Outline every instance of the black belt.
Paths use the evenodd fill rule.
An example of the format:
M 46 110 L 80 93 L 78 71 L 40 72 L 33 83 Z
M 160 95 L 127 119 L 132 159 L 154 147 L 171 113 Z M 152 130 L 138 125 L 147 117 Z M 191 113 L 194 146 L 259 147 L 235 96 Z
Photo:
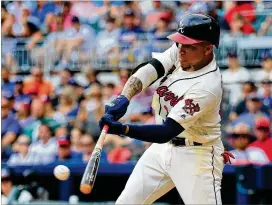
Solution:
M 185 143 L 186 138 L 181 138 L 175 137 L 169 142 L 175 146 L 186 146 L 186 141 Z M 200 146 L 203 144 L 201 143 L 195 142 L 191 142 L 192 144 L 188 146 Z

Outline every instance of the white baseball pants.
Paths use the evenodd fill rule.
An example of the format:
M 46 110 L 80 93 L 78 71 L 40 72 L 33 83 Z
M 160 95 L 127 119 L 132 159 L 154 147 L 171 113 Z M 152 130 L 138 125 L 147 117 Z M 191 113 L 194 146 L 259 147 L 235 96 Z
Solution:
M 115 204 L 151 204 L 173 188 L 176 187 L 185 204 L 222 204 L 220 191 L 221 187 L 222 172 L 224 166 L 222 154 L 224 150 L 221 140 L 218 139 L 217 142 L 211 145 L 193 146 L 176 147 L 169 143 L 161 144 L 152 144 L 150 148 L 145 152 L 138 162 L 129 178 L 125 188 L 117 200 Z

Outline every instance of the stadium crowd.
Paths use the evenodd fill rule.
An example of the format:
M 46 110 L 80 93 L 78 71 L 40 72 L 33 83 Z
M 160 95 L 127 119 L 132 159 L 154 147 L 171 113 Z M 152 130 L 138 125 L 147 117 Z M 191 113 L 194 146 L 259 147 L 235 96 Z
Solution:
M 130 70 L 119 67 L 120 62 L 135 62 L 139 64 L 150 57 L 151 51 L 162 51 L 172 43 L 166 38 L 176 27 L 180 16 L 188 12 L 197 13 L 205 13 L 213 16 L 220 23 L 222 42 L 228 42 L 233 38 L 248 36 L 268 36 L 272 34 L 272 15 L 257 15 L 272 7 L 271 3 L 258 0 L 250 2 L 231 2 L 157 1 L 125 2 L 104 0 L 100 2 L 92 1 L 2 1 L 2 69 L 1 115 L 2 119 L 1 137 L 2 141 L 2 161 L 6 161 L 9 166 L 47 164 L 57 161 L 86 162 L 94 149 L 95 143 L 100 133 L 98 122 L 104 113 L 104 105 L 120 93 L 130 74 Z M 272 159 L 272 144 L 270 124 L 272 104 L 271 86 L 272 76 L 272 50 L 262 51 L 260 68 L 254 73 L 240 64 L 237 51 L 229 48 L 227 55 L 228 68 L 221 72 L 227 95 L 225 102 L 229 105 L 229 112 L 224 112 L 224 142 L 227 148 L 235 154 L 234 164 L 249 163 L 269 163 Z M 124 163 L 130 160 L 137 160 L 150 144 L 121 136 L 107 135 L 102 161 L 110 163 Z M 154 114 L 151 108 L 152 96 L 155 86 L 146 90 L 133 99 L 127 113 L 121 120 L 125 122 L 131 122 L 143 124 L 154 123 Z M 31 59 L 29 74 L 22 74 L 18 57 L 21 47 Z M 100 72 L 89 62 L 99 62 L 100 67 L 117 68 L 109 72 Z M 79 61 L 84 62 L 75 73 L 74 66 Z

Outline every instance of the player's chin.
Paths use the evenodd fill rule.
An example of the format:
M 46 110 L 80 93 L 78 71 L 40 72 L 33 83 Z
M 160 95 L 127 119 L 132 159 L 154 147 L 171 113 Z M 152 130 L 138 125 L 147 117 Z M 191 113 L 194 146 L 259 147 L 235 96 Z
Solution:
M 180 60 L 180 64 L 182 68 L 189 68 L 191 65 L 188 61 L 181 59 Z

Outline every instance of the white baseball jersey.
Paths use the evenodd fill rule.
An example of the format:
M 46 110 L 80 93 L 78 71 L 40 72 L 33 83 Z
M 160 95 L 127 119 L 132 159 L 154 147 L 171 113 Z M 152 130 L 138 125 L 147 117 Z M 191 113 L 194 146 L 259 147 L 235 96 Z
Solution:
M 117 200 L 115 204 L 151 204 L 174 187 L 176 187 L 185 204 L 222 204 L 220 191 L 223 167 L 224 167 L 223 158 L 221 154 L 225 151 L 220 137 L 220 118 L 219 111 L 222 94 L 221 79 L 221 74 L 214 60 L 204 68 L 194 72 L 189 72 L 183 71 L 179 63 L 177 46 L 175 44 L 163 53 L 154 53 L 153 57 L 160 61 L 164 68 L 166 75 L 162 79 L 154 94 L 152 105 L 156 114 L 156 123 L 161 124 L 168 116 L 180 124 L 186 129 L 177 137 L 187 138 L 185 146 L 176 146 L 170 143 L 159 144 L 153 143 L 142 156 L 131 174 L 124 190 Z M 140 69 L 133 75 L 142 80 L 144 88 L 148 86 L 161 75 L 152 64 L 147 64 L 144 68 Z M 201 146 L 192 146 L 191 142 L 197 142 L 204 144 Z M 173 72 L 169 74 L 173 67 Z
M 173 73 L 163 78 L 158 88 L 157 88 L 153 98 L 152 106 L 155 111 L 156 124 L 161 124 L 168 117 L 172 118 L 182 126 L 185 130 L 177 137 L 182 137 L 194 142 L 205 143 L 215 140 L 221 136 L 220 125 L 220 106 L 222 95 L 222 82 L 220 70 L 216 63 L 215 59 L 202 69 L 192 72 L 183 71 L 178 58 L 178 47 L 174 44 L 170 48 L 163 53 L 153 53 L 152 56 L 161 62 L 165 69 L 166 73 L 171 69 L 174 68 Z

